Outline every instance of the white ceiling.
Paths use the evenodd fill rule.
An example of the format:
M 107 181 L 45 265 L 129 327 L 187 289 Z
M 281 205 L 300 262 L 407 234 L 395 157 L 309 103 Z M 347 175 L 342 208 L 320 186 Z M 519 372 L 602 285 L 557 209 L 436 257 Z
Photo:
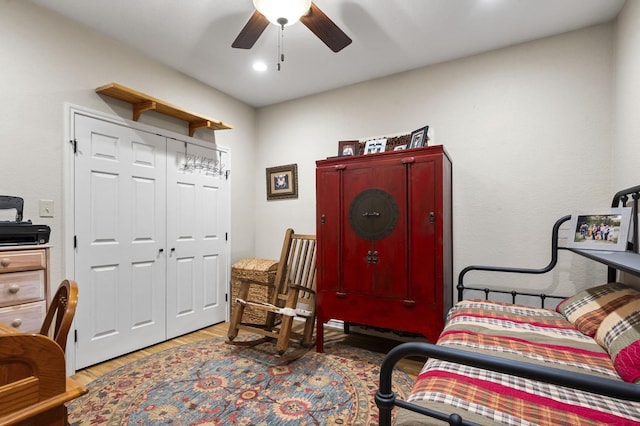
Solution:
M 251 50 L 231 49 L 231 44 L 254 11 L 252 0 L 30 0 L 35 3 L 62 14 L 124 43 L 176 69 L 255 107 L 260 107 L 392 74 L 609 21 L 617 16 L 626 0 L 314 0 L 315 4 L 352 38 L 353 43 L 335 54 L 301 23 L 285 28 L 284 37 L 285 60 L 280 71 L 276 70 L 279 27 L 270 25 Z M 251 68 L 255 60 L 267 62 L 268 70 L 260 74 Z

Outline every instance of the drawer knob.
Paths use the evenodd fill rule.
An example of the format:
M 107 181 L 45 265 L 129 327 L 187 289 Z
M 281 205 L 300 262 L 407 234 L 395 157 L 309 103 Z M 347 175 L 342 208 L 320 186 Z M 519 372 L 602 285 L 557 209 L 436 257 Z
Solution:
M 16 318 L 11 322 L 11 326 L 15 328 L 19 328 L 22 324 L 22 320 L 20 318 Z
M 10 292 L 8 293 L 14 294 L 18 293 L 20 289 L 20 285 L 18 284 L 14 284 L 10 285 L 8 291 Z
M 9 258 L 3 258 L 0 260 L 0 264 L 4 267 L 8 267 L 11 262 L 11 259 Z

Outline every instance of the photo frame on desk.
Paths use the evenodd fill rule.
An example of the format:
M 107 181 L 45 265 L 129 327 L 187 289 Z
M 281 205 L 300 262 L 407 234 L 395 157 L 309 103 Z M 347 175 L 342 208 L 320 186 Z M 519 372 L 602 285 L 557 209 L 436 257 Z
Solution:
M 298 198 L 298 185 L 297 164 L 290 164 L 288 165 L 266 168 L 266 180 L 267 200 L 294 198 Z
M 575 213 L 571 215 L 569 234 L 567 241 L 567 248 L 599 250 L 618 251 L 625 251 L 626 249 L 632 208 L 626 207 L 620 208 L 613 208 L 599 212 Z
M 407 148 L 418 148 L 426 146 L 427 136 L 429 125 L 424 127 L 416 130 L 411 133 L 410 140 L 409 144 Z

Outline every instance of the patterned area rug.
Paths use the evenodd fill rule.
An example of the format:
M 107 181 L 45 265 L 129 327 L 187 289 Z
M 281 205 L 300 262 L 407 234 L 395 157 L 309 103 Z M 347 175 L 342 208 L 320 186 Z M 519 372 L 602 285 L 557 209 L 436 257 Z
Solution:
M 371 425 L 378 424 L 378 410 L 373 399 L 378 386 L 379 368 L 384 355 L 337 343 L 326 343 L 324 355 L 311 350 L 302 357 L 286 365 L 278 365 L 279 360 L 273 356 L 274 344 L 265 343 L 253 348 L 233 346 L 224 343 L 224 337 L 188 344 L 154 354 L 121 367 L 95 380 L 88 385 L 90 393 L 68 404 L 70 425 L 143 425 L 162 424 L 185 425 Z M 412 384 L 411 377 L 398 370 L 394 375 L 394 390 L 402 397 L 408 396 Z

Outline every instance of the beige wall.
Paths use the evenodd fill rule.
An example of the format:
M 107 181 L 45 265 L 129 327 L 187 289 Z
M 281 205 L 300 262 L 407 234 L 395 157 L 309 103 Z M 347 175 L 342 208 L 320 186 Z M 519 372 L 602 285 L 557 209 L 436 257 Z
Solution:
M 619 17 L 616 32 L 616 51 L 615 60 L 613 118 L 614 136 L 612 140 L 613 144 L 612 167 L 612 192 L 640 184 L 640 169 L 637 164 L 640 153 L 640 0 L 628 0 Z
M 26 2 L 0 0 L 0 85 L 3 100 L 0 104 L 0 194 L 22 195 L 26 202 L 25 217 L 53 227 L 53 282 L 62 278 L 64 109 L 65 102 L 129 118 L 129 105 L 97 96 L 93 89 L 112 80 L 178 105 L 233 124 L 234 130 L 215 132 L 216 142 L 232 150 L 232 261 L 249 256 L 277 258 L 284 229 L 290 226 L 301 232 L 315 232 L 315 160 L 336 155 L 338 140 L 405 133 L 428 124 L 434 129 L 435 142 L 444 144 L 454 161 L 454 274 L 467 264 L 499 264 L 530 267 L 544 266 L 549 258 L 549 231 L 555 219 L 573 210 L 607 206 L 613 190 L 640 182 L 632 162 L 636 153 L 640 61 L 640 2 L 628 1 L 618 24 L 602 25 L 364 83 L 257 110 L 136 52 Z M 535 279 L 521 285 L 570 294 L 574 285 L 556 289 L 561 276 L 584 286 L 584 275 L 597 282 L 604 278 L 604 270 L 564 254 L 551 283 Z M 299 169 L 299 199 L 266 202 L 264 168 L 297 162 Z M 142 122 L 186 134 L 185 123 L 147 112 Z M 38 199 L 54 199 L 57 215 L 52 219 L 37 218 Z M 198 137 L 213 141 L 215 133 L 204 130 Z
M 555 220 L 577 208 L 608 207 L 611 194 L 611 104 L 614 25 L 602 25 L 409 72 L 261 109 L 258 114 L 258 169 L 297 161 L 300 175 L 300 199 L 284 201 L 265 201 L 263 176 L 257 176 L 256 212 L 257 256 L 276 254 L 276 244 L 287 225 L 306 233 L 314 231 L 314 160 L 336 155 L 339 140 L 409 132 L 428 123 L 435 131 L 435 142 L 443 144 L 453 158 L 454 246 L 454 274 L 468 264 L 496 264 L 527 267 L 543 267 L 549 260 L 550 230 Z M 526 281 L 522 287 L 538 286 L 548 292 L 571 293 L 572 285 L 556 290 L 560 274 L 582 285 L 585 268 L 590 275 L 598 267 L 568 258 L 553 278 L 553 283 Z M 603 271 L 595 280 L 606 278 Z
M 93 89 L 109 82 L 117 82 L 189 110 L 231 123 L 235 129 L 216 132 L 201 129 L 195 136 L 215 141 L 232 150 L 232 194 L 254 194 L 255 109 L 115 42 L 26 2 L 0 0 L 0 91 L 2 98 L 0 105 L 0 195 L 21 195 L 25 200 L 25 219 L 52 226 L 52 284 L 57 285 L 63 274 L 63 196 L 64 106 L 66 102 L 131 119 L 129 104 L 99 97 Z M 254 197 L 238 196 L 232 200 L 232 259 L 253 255 L 254 240 L 253 225 Z M 186 122 L 147 112 L 140 121 L 187 135 Z M 55 218 L 38 218 L 38 203 L 39 199 L 52 199 L 55 205 Z

